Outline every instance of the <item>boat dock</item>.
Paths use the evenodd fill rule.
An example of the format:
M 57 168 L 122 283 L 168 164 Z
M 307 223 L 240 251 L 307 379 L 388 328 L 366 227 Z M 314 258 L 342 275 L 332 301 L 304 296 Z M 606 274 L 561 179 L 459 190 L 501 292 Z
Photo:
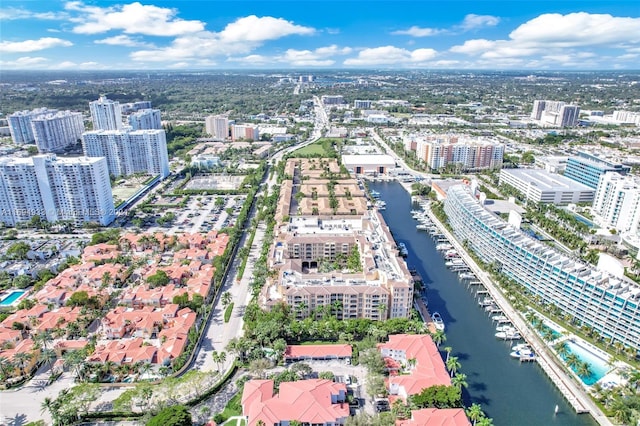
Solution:
M 511 322 L 535 353 L 535 359 L 565 398 L 577 413 L 590 413 L 597 422 L 601 425 L 611 426 L 612 424 L 609 420 L 588 396 L 580 385 L 569 376 L 558 363 L 556 357 L 542 341 L 540 337 L 530 330 L 523 317 L 512 307 L 503 294 L 491 280 L 489 274 L 480 268 L 457 240 L 453 236 L 439 221 L 427 207 L 424 212 L 439 229 L 433 236 L 439 242 L 446 242 L 453 245 L 455 249 L 468 267 L 470 273 L 474 274 L 476 279 L 467 283 L 468 287 L 475 285 L 481 285 L 476 296 L 483 295 L 492 297 L 502 313 L 497 319 L 495 315 L 492 320 L 502 323 Z M 522 359 L 521 361 L 529 361 L 529 359 Z

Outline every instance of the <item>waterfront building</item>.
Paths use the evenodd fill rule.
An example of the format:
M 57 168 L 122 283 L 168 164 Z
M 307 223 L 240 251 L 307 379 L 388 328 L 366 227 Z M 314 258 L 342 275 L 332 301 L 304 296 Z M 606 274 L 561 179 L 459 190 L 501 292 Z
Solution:
M 622 234 L 638 234 L 640 221 L 640 179 L 636 176 L 624 176 L 617 173 L 605 173 L 601 177 L 596 191 L 592 210 L 597 216 L 596 220 L 600 225 L 617 231 Z
M 591 154 L 580 151 L 577 156 L 568 158 L 564 176 L 574 181 L 586 185 L 595 190 L 597 187 L 601 176 L 606 173 L 616 172 L 620 174 L 625 175 L 631 171 L 631 167 L 625 165 L 614 163 Z
M 416 154 L 419 159 L 425 162 L 430 169 L 434 171 L 440 170 L 448 166 L 454 166 L 466 171 L 472 170 L 497 169 L 502 167 L 504 151 L 504 145 L 491 139 L 470 137 L 466 135 L 431 135 L 417 138 L 416 143 Z
M 109 176 L 105 158 L 76 157 L 72 158 L 58 158 L 52 154 L 23 158 L 0 158 L 0 221 L 9 226 L 14 226 L 18 223 L 30 221 L 36 214 L 44 220 L 51 222 L 71 220 L 78 226 L 86 222 L 96 222 L 105 227 L 115 219 L 115 212 Z
M 574 203 L 592 203 L 594 196 L 594 190 L 586 185 L 573 181 L 561 175 L 552 173 L 541 169 L 504 169 L 500 170 L 499 185 L 505 184 L 514 188 L 524 195 L 528 200 L 538 203 L 565 204 Z
M 394 158 L 389 155 L 383 154 L 368 154 L 364 155 L 342 155 L 342 164 L 351 172 L 358 174 L 373 174 L 375 173 L 386 174 L 391 170 L 396 169 L 396 163 Z
M 206 133 L 210 135 L 214 138 L 225 140 L 229 138 L 229 122 L 228 117 L 221 115 L 212 115 L 205 118 L 205 129 Z
M 32 119 L 39 116 L 49 114 L 55 113 L 59 110 L 42 107 L 44 108 L 39 108 L 29 111 L 30 110 L 19 111 L 9 115 L 8 118 L 8 123 L 9 129 L 12 139 L 15 144 L 26 144 L 35 142 L 35 138 L 33 133 L 33 129 L 31 123 Z
M 293 308 L 300 319 L 331 310 L 337 318 L 366 318 L 376 320 L 392 318 L 409 318 L 413 297 L 413 281 L 404 260 L 400 257 L 394 240 L 380 213 L 367 208 L 367 200 L 357 181 L 344 172 L 335 159 L 290 159 L 284 168 L 288 179 L 283 180 L 275 216 L 276 224 L 274 241 L 268 258 L 269 267 L 277 271 L 277 277 L 270 279 L 260 293 L 259 302 L 266 309 L 280 303 L 285 303 Z M 302 176 L 309 177 L 300 184 L 293 182 L 299 182 Z M 325 176 L 329 174 L 334 177 L 331 181 Z
M 162 129 L 161 116 L 160 110 L 156 109 L 141 109 L 129 115 L 128 120 L 129 124 L 133 130 Z
M 147 173 L 153 175 L 159 175 L 163 178 L 170 174 L 165 131 L 161 129 L 148 129 L 150 130 L 126 131 L 101 130 L 86 132 L 82 135 L 84 154 L 89 157 L 105 157 L 107 162 L 110 174 L 114 176 L 124 176 L 136 173 Z
M 122 130 L 122 110 L 118 101 L 109 100 L 106 96 L 102 95 L 98 100 L 90 102 L 89 104 L 93 125 L 93 130 Z
M 525 288 L 544 303 L 556 306 L 560 311 L 561 316 L 575 318 L 581 325 L 590 327 L 611 343 L 619 342 L 635 349 L 640 350 L 640 285 L 624 277 L 616 277 L 567 255 L 529 236 L 485 209 L 463 184 L 449 188 L 444 206 L 452 230 L 457 239 L 476 254 L 481 261 L 491 265 L 507 277 Z
M 31 124 L 34 137 L 37 146 L 40 153 L 60 152 L 66 148 L 79 142 L 84 129 L 84 123 L 82 113 L 78 112 L 64 111 L 52 112 L 32 117 Z
M 231 128 L 231 137 L 232 141 L 244 140 L 247 141 L 257 141 L 260 139 L 259 134 L 259 127 L 252 125 L 232 125 Z

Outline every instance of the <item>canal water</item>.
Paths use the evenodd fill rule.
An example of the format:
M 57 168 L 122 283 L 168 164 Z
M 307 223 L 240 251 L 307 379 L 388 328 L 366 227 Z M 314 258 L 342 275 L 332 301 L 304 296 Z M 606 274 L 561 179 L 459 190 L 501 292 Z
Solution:
M 438 311 L 442 316 L 446 326 L 446 341 L 440 347 L 452 347 L 451 355 L 458 357 L 462 367 L 459 371 L 467 375 L 468 388 L 462 392 L 466 404 L 479 403 L 496 426 L 597 425 L 589 414 L 577 414 L 536 363 L 521 363 L 509 356 L 511 343 L 495 339 L 495 325 L 476 301 L 474 292 L 458 280 L 457 275 L 445 268 L 443 256 L 435 249 L 435 243 L 426 231 L 415 230 L 416 222 L 409 213 L 412 208 L 410 196 L 398 182 L 375 182 L 369 184 L 370 188 L 379 192 L 387 207 L 382 213 L 397 242 L 405 243 L 409 252 L 407 264 L 419 272 L 428 288 L 428 307 L 430 312 Z M 557 404 L 560 409 L 554 416 L 554 409 Z

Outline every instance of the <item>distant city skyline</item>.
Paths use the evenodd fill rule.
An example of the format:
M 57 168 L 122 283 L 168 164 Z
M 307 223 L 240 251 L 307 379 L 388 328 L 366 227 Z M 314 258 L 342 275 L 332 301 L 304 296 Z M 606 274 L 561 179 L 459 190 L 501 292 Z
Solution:
M 314 69 L 340 68 L 425 69 L 638 70 L 640 62 L 640 7 L 635 0 L 607 1 L 441 1 L 358 1 L 220 1 L 212 2 L 147 0 L 142 3 L 129 1 L 21 1 L 5 0 L 1 6 L 0 69 L 65 70 L 134 69 L 138 70 L 271 68 Z

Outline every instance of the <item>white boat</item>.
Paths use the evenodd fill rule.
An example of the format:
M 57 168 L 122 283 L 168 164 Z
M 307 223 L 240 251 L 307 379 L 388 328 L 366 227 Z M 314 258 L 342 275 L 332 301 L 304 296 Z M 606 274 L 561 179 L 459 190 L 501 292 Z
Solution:
M 479 306 L 484 307 L 494 304 L 496 302 L 490 296 L 486 296 L 486 297 L 478 302 L 479 304 Z
M 419 210 L 411 210 L 411 212 L 410 212 L 412 216 L 416 216 L 424 214 L 423 213 L 423 212 Z
M 445 253 L 445 257 L 448 258 L 459 258 L 459 256 L 458 252 L 452 249 L 450 250 L 449 250 Z
M 474 279 L 475 277 L 476 276 L 472 273 L 462 273 L 461 275 L 460 273 L 460 278 L 463 279 Z
M 491 317 L 492 321 L 505 322 L 510 320 L 506 317 L 507 316 L 502 315 L 495 315 Z
M 427 230 L 427 225 L 423 224 L 418 224 L 417 226 L 416 224 L 416 229 L 421 230 Z
M 511 330 L 507 331 L 502 331 L 495 333 L 495 336 L 500 339 L 505 340 L 519 340 L 521 337 L 518 331 L 514 330 Z
M 535 359 L 536 356 L 534 352 L 530 347 L 527 346 L 520 349 L 512 351 L 510 354 L 511 357 L 522 359 Z
M 498 325 L 496 328 L 496 332 L 509 330 L 514 329 L 513 325 L 510 323 L 504 323 L 506 324 Z M 517 344 L 516 346 L 518 346 Z M 515 350 L 515 347 L 514 348 Z
M 453 249 L 453 246 L 451 244 L 445 243 L 441 243 L 436 245 L 436 249 L 439 251 L 444 251 L 448 250 Z
M 461 259 L 455 259 L 445 262 L 445 266 L 449 267 L 466 266 L 465 262 Z
M 431 317 L 436 329 L 442 331 L 444 331 L 445 327 L 445 325 L 440 314 L 438 312 L 434 312 Z
M 402 257 L 407 257 L 408 255 L 408 251 L 405 244 L 401 242 L 397 244 L 397 245 L 399 253 Z

